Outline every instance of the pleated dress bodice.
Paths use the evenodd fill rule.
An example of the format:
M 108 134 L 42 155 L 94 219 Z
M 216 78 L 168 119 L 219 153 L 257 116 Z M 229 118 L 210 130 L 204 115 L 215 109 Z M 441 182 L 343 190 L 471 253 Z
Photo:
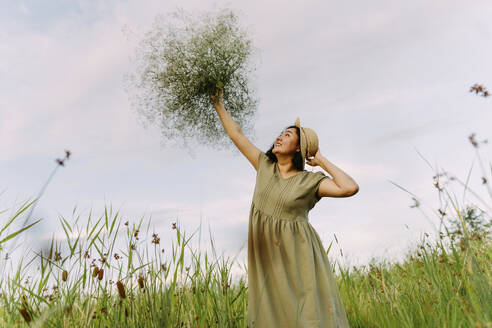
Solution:
M 308 213 L 320 199 L 316 194 L 317 188 L 322 179 L 328 177 L 322 172 L 316 172 L 302 171 L 284 179 L 279 171 L 277 163 L 270 161 L 265 153 L 261 151 L 259 160 L 255 187 L 253 197 L 253 202 L 256 209 L 260 210 L 267 215 L 278 219 L 291 221 L 300 220 L 308 221 Z

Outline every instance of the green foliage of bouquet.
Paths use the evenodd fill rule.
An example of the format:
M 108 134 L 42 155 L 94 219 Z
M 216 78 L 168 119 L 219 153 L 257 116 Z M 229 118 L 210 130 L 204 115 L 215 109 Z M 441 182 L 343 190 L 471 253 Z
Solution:
M 252 58 L 253 53 L 252 42 L 245 30 L 239 26 L 237 17 L 230 9 L 222 9 L 217 12 L 208 12 L 195 15 L 188 14 L 181 10 L 165 15 L 157 16 L 151 30 L 147 32 L 137 48 L 136 55 L 137 68 L 135 72 L 128 75 L 127 86 L 134 107 L 143 119 L 144 126 L 147 122 L 157 123 L 166 141 L 173 140 L 183 145 L 188 145 L 187 139 L 192 138 L 196 142 L 218 148 L 232 145 L 210 100 L 210 95 L 218 95 L 219 87 L 224 89 L 223 103 L 232 117 L 241 127 L 244 133 L 248 134 L 252 131 L 258 101 L 254 96 L 249 83 L 251 75 L 256 68 Z

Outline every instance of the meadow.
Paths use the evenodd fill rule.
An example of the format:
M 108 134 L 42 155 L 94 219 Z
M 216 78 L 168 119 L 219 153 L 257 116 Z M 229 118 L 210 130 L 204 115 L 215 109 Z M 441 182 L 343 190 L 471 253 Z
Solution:
M 0 326 L 7 327 L 247 327 L 247 306 L 248 294 L 246 273 L 237 281 L 233 281 L 231 271 L 234 260 L 217 255 L 214 248 L 212 254 L 190 247 L 191 236 L 181 229 L 179 222 L 173 223 L 169 228 L 173 233 L 173 240 L 165 242 L 171 246 L 164 248 L 159 235 L 151 232 L 150 225 L 142 219 L 135 221 L 125 219 L 107 205 L 100 216 L 95 216 L 91 213 L 86 217 L 60 218 L 60 228 L 66 236 L 61 240 L 52 239 L 49 247 L 25 256 L 14 271 L 0 276 Z M 437 237 L 428 234 L 399 261 L 392 263 L 382 260 L 371 260 L 369 265 L 344 267 L 334 260 L 332 264 L 351 327 L 492 327 L 492 241 L 490 237 L 490 204 L 468 188 L 468 183 L 445 173 L 436 173 L 433 183 L 441 201 L 435 212 L 439 218 L 441 231 Z M 9 227 L 31 210 L 36 201 L 27 201 L 0 225 L 0 254 L 3 265 L 9 260 L 7 250 L 9 244 L 26 231 L 21 229 L 6 235 Z M 448 188 L 451 183 L 458 184 L 477 199 L 476 203 L 460 204 Z M 484 170 L 483 184 L 492 196 Z M 471 135 L 471 144 L 478 150 L 478 144 Z M 414 196 L 415 207 L 421 206 L 420 201 Z M 330 257 L 331 243 L 326 252 Z M 477 204 L 487 209 L 483 212 Z M 124 245 L 123 250 L 115 245 Z

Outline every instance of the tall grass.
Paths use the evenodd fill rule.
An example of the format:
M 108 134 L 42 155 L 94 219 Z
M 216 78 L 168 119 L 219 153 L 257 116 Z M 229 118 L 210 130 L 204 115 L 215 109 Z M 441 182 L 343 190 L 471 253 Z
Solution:
M 441 206 L 433 211 L 440 220 L 440 228 L 434 241 L 429 241 L 430 235 L 424 232 L 424 237 L 415 247 L 408 250 L 403 260 L 398 263 L 392 263 L 371 261 L 368 266 L 349 268 L 340 268 L 339 285 L 347 310 L 352 327 L 492 327 L 492 243 L 490 228 L 492 224 L 490 213 L 492 204 L 483 199 L 469 187 L 471 168 L 465 182 L 446 172 L 437 172 L 433 177 L 433 184 L 437 191 Z M 475 197 L 475 202 L 460 204 L 457 197 L 450 192 L 452 183 L 464 187 L 463 202 L 467 193 Z M 492 200 L 492 193 L 489 183 L 489 172 L 481 165 L 482 172 L 481 181 Z M 470 142 L 476 150 L 476 154 L 481 164 L 480 155 L 478 149 L 480 144 L 472 133 L 469 138 Z M 420 209 L 424 203 L 412 194 L 415 203 L 412 207 Z
M 0 326 L 5 327 L 216 327 L 247 327 L 247 295 L 246 274 L 234 283 L 230 272 L 234 261 L 217 255 L 213 244 L 213 256 L 189 246 L 194 234 L 189 237 L 176 221 L 169 228 L 173 233 L 169 248 L 163 248 L 159 235 L 150 231 L 150 222 L 123 220 L 119 212 L 106 205 L 101 215 L 95 217 L 91 211 L 87 217 L 82 218 L 74 212 L 71 219 L 60 216 L 60 225 L 65 237 L 61 240 L 51 239 L 49 246 L 31 254 L 25 254 L 15 270 L 0 278 Z M 490 237 L 490 204 L 481 198 L 456 177 L 448 176 L 449 180 L 444 182 L 439 179 L 447 174 L 434 175 L 434 185 L 439 194 L 440 208 L 435 211 L 440 220 L 439 233 L 432 242 L 429 233 L 397 263 L 371 260 L 369 265 L 351 268 L 338 266 L 340 272 L 336 276 L 351 327 L 492 327 L 492 241 Z M 489 211 L 481 211 L 477 204 L 460 204 L 448 188 L 448 183 L 459 183 Z M 17 218 L 33 204 L 26 203 L 13 217 Z M 492 199 L 485 170 L 483 168 L 483 180 Z M 414 195 L 415 207 L 420 209 L 422 202 Z M 470 141 L 478 148 L 473 135 Z M 9 234 L 10 239 L 18 236 Z
M 49 247 L 36 253 L 27 261 L 21 261 L 16 271 L 0 280 L 1 292 L 0 325 L 5 326 L 62 327 L 105 327 L 113 326 L 146 327 L 247 327 L 247 293 L 246 278 L 242 277 L 237 284 L 232 282 L 231 271 L 232 262 L 222 257 L 212 257 L 188 247 L 193 236 L 188 237 L 177 223 L 168 228 L 175 232 L 169 250 L 162 249 L 159 235 L 143 236 L 143 219 L 135 223 L 125 221 L 109 207 L 105 207 L 103 214 L 96 218 L 91 214 L 83 220 L 79 216 L 70 222 L 64 216 L 59 219 L 65 235 L 63 243 L 53 238 Z M 337 280 L 352 327 L 487 327 L 492 325 L 492 276 L 490 268 L 492 257 L 492 243 L 485 233 L 464 232 L 441 234 L 439 241 L 432 243 L 424 240 L 418 248 L 409 251 L 402 263 L 371 263 L 366 268 L 341 268 Z M 26 269 L 35 266 L 36 277 L 26 277 Z M 121 252 L 114 246 L 120 242 L 126 248 Z M 186 262 L 187 255 L 191 255 L 191 262 Z
M 161 246 L 160 237 L 155 233 L 150 237 L 142 235 L 143 219 L 136 223 L 124 222 L 119 216 L 119 212 L 113 213 L 112 208 L 105 207 L 103 214 L 95 219 L 91 213 L 83 225 L 79 216 L 71 223 L 65 217 L 60 217 L 60 224 L 65 234 L 64 246 L 53 239 L 49 248 L 34 255 L 28 265 L 39 264 L 36 279 L 26 280 L 23 274 L 27 264 L 21 263 L 16 272 L 2 280 L 2 324 L 10 326 L 21 325 L 27 322 L 36 326 L 57 327 L 127 326 L 142 327 L 246 327 L 247 304 L 246 283 L 243 277 L 236 283 L 232 283 L 231 269 L 233 262 L 223 257 L 211 257 L 188 247 L 191 238 L 175 223 L 169 228 L 175 231 L 170 250 L 166 252 Z M 121 241 L 127 247 L 119 252 L 115 246 Z M 191 263 L 184 261 L 188 252 L 191 256 Z
M 1 278 L 0 321 L 2 326 L 63 327 L 95 327 L 118 326 L 141 327 L 247 327 L 247 296 L 246 275 L 234 284 L 231 275 L 232 262 L 227 258 L 214 256 L 192 249 L 189 245 L 193 235 L 188 237 L 177 222 L 168 228 L 174 232 L 169 250 L 162 249 L 159 234 L 150 234 L 150 226 L 141 219 L 134 223 L 122 219 L 119 213 L 106 206 L 100 216 L 94 217 L 92 212 L 83 220 L 79 215 L 70 220 L 60 216 L 60 225 L 65 235 L 62 241 L 52 239 L 49 247 L 33 254 L 29 260 L 20 262 L 16 271 Z M 468 209 L 460 209 L 454 204 L 458 221 L 454 228 L 444 225 L 446 233 L 441 232 L 437 241 L 430 242 L 424 238 L 416 249 L 410 249 L 401 263 L 371 262 L 368 266 L 345 268 L 339 266 L 338 284 L 352 327 L 492 327 L 492 245 L 489 232 L 476 224 L 475 212 Z M 35 266 L 36 277 L 26 277 L 26 270 Z M 125 245 L 122 251 L 115 245 Z
M 351 327 L 492 327 L 492 278 L 490 266 L 492 259 L 492 243 L 477 234 L 470 237 L 463 237 L 458 244 L 453 242 L 450 249 L 444 247 L 442 241 L 432 243 L 424 242 L 416 249 L 409 251 L 403 262 L 394 264 L 383 263 L 370 263 L 367 268 L 355 268 L 351 272 L 346 268 L 342 269 L 339 285 L 351 323 Z

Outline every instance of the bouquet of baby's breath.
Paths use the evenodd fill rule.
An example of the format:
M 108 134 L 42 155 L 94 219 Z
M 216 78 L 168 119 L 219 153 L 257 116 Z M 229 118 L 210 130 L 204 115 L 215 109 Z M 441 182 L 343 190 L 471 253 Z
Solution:
M 164 16 L 157 16 L 152 29 L 144 37 L 137 48 L 137 64 L 136 71 L 128 75 L 128 91 L 133 94 L 133 105 L 144 119 L 143 123 L 149 122 L 158 124 L 165 140 L 174 140 L 187 146 L 187 138 L 192 138 L 199 143 L 219 148 L 231 143 L 210 99 L 210 95 L 218 95 L 219 87 L 224 89 L 223 102 L 225 108 L 246 134 L 252 131 L 258 100 L 254 98 L 249 82 L 250 74 L 256 69 L 251 59 L 253 54 L 252 43 L 247 34 L 239 25 L 237 16 L 229 9 L 191 15 L 179 10 Z

